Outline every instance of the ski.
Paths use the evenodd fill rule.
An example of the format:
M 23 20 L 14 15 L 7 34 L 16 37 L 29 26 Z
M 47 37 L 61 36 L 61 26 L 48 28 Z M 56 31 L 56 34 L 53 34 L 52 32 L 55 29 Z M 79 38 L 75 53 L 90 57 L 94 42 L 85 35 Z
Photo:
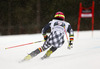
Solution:
M 23 60 L 19 61 L 19 63 L 25 62 L 24 58 Z
M 30 61 L 28 60 L 22 59 L 24 60 L 19 61 L 19 63 L 25 62 L 26 61 Z
M 47 59 L 49 57 L 47 55 L 43 55 L 45 56 L 41 57 L 42 60 Z

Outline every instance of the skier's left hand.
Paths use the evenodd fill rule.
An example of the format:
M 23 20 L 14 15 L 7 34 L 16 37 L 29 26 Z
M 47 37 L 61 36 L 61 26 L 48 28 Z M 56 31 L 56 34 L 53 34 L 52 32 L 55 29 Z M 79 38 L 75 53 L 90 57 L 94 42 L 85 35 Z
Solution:
M 71 41 L 69 41 L 69 44 L 67 48 L 69 49 L 73 48 L 73 42 Z
M 46 35 L 43 35 L 45 42 L 47 40 L 48 36 L 49 35 L 44 34 Z

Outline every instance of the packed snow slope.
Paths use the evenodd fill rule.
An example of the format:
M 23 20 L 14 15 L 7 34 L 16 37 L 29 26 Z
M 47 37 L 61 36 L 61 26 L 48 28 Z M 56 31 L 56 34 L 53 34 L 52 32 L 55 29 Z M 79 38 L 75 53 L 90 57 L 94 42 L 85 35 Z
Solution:
M 5 51 L 5 48 L 18 45 L 32 42 L 43 40 L 43 38 L 41 34 L 32 34 L 18 35 L 4 36 L 0 36 L 0 69 L 9 69 L 7 68 L 12 69 L 100 69 L 100 30 L 96 30 L 93 32 L 93 36 L 92 37 L 92 32 L 90 31 L 83 31 L 79 32 L 79 37 L 77 37 L 77 32 L 73 32 L 75 33 L 75 38 L 73 48 L 71 50 L 67 49 L 68 44 L 67 41 L 66 37 L 65 35 L 65 40 L 66 40 L 64 44 L 61 48 L 57 49 L 57 51 L 52 54 L 48 59 L 43 60 L 39 59 L 45 54 L 47 50 L 44 52 L 40 53 L 40 54 L 29 61 L 28 61 L 21 63 L 17 63 L 21 60 L 29 53 L 41 46 L 43 45 L 43 42 L 32 44 L 20 47 L 13 48 L 11 49 L 6 49 Z

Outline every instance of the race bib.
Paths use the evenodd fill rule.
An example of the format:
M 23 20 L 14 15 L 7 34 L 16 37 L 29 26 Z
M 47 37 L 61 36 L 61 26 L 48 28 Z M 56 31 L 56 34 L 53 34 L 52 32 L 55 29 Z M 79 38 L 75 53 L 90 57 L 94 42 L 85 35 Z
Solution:
M 55 21 L 54 26 L 58 26 L 56 25 L 64 27 L 66 25 L 62 22 L 56 22 Z

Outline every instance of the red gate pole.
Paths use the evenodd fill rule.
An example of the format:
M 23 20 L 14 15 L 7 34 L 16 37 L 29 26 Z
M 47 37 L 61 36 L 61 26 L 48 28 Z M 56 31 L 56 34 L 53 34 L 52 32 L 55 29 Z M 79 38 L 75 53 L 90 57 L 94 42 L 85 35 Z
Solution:
M 92 3 L 92 36 L 93 38 L 93 34 L 94 26 L 94 0 Z
M 82 7 L 82 3 L 80 2 L 79 14 L 78 21 L 77 30 L 78 34 L 77 32 L 77 37 L 79 37 L 79 36 L 80 24 L 81 17 Z

